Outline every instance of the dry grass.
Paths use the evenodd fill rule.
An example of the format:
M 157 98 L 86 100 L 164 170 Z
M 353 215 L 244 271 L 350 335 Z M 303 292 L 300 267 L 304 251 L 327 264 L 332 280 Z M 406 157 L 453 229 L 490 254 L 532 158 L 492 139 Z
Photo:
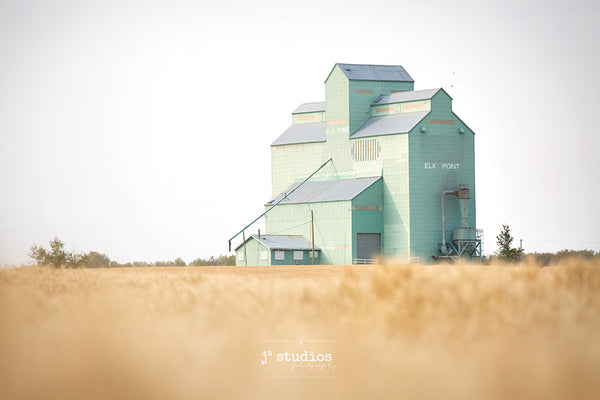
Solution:
M 35 267 L 0 271 L 0 399 L 72 399 L 117 398 L 129 399 L 276 398 L 367 398 L 486 399 L 527 398 L 564 399 L 600 399 L 600 265 L 571 260 L 556 267 L 444 265 L 434 266 L 389 265 L 374 267 L 247 267 L 62 270 Z M 332 354 L 332 362 L 322 369 L 299 366 L 271 359 L 262 366 L 263 351 L 300 353 Z

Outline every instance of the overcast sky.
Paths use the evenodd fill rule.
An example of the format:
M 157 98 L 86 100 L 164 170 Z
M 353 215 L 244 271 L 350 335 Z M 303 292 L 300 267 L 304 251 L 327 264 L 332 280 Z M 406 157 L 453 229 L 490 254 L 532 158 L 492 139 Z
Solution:
M 260 213 L 270 196 L 270 144 L 291 124 L 291 113 L 301 102 L 324 101 L 324 81 L 335 62 L 403 65 L 413 78 L 417 90 L 443 86 L 452 97 L 454 110 L 476 133 L 477 228 L 484 228 L 486 254 L 496 250 L 495 236 L 506 222 L 517 240 L 522 239 L 526 251 L 556 251 L 566 248 L 600 250 L 599 169 L 600 130 L 598 120 L 600 84 L 599 7 L 596 1 L 351 1 L 253 2 L 151 1 L 56 1 L 0 0 L 0 265 L 27 263 L 27 252 L 34 242 L 45 246 L 56 235 L 65 242 L 69 251 L 99 251 L 120 262 L 205 258 L 227 253 L 227 239 Z

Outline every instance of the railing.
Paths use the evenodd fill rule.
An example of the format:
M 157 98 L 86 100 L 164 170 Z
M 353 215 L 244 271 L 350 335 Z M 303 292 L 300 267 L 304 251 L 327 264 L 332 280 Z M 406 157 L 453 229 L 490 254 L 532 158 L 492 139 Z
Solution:
M 353 259 L 353 264 L 358 265 L 377 264 L 378 260 L 376 259 Z
M 461 257 L 466 257 L 478 259 L 481 261 L 482 254 L 481 247 L 481 239 L 472 239 L 464 240 L 460 240 L 452 241 L 445 243 L 438 243 L 438 256 L 433 258 L 442 259 L 448 259 L 455 260 Z

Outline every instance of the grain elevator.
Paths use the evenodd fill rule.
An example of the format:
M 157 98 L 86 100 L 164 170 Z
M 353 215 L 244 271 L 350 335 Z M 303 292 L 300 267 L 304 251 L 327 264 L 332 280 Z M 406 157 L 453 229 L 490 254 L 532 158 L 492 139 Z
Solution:
M 446 258 L 468 257 L 475 258 L 481 256 L 481 243 L 476 233 L 476 206 L 474 148 L 474 132 L 452 111 L 452 98 L 443 88 L 414 91 L 414 81 L 401 65 L 338 64 L 333 66 L 325 81 L 325 101 L 304 103 L 292 112 L 292 124 L 271 143 L 272 181 L 272 198 L 265 203 L 265 233 L 247 236 L 243 229 L 242 242 L 235 248 L 237 265 L 318 264 L 337 264 L 370 263 L 385 257 L 427 263 Z

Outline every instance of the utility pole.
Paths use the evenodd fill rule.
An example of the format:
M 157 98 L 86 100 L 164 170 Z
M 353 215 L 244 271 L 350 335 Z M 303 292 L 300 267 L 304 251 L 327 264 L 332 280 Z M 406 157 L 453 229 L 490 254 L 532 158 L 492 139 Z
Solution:
M 312 265 L 315 265 L 315 255 L 314 236 L 314 221 L 313 210 L 311 210 L 311 233 L 312 251 Z
M 243 238 L 243 242 L 244 260 L 245 266 L 249 265 L 247 263 L 246 244 L 245 235 L 245 231 L 242 231 Z

